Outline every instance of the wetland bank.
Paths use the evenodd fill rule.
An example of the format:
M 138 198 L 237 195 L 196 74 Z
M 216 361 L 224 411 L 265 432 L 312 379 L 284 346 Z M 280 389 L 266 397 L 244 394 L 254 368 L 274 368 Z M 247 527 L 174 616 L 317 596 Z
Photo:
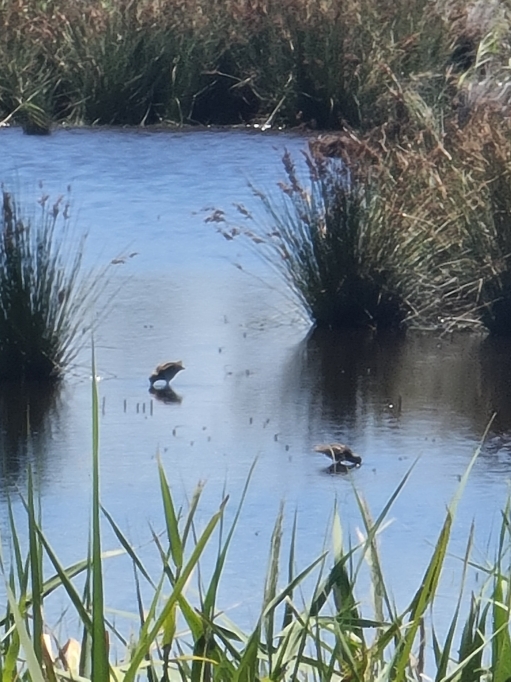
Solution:
M 218 601 L 232 619 L 250 627 L 260 612 L 260 596 L 271 532 L 282 500 L 286 500 L 288 534 L 294 508 L 297 512 L 297 561 L 302 567 L 320 555 L 335 502 L 345 531 L 355 532 L 360 520 L 351 479 L 326 474 L 324 458 L 312 449 L 323 441 L 346 441 L 363 456 L 363 464 L 352 476 L 355 486 L 377 516 L 419 455 L 419 461 L 392 508 L 393 523 L 381 535 L 382 563 L 390 576 L 389 587 L 403 609 L 420 582 L 451 498 L 492 413 L 498 413 L 465 491 L 452 540 L 452 554 L 463 554 L 472 519 L 476 521 L 479 548 L 498 532 L 498 515 L 506 500 L 509 463 L 509 347 L 506 340 L 475 334 L 419 334 L 316 331 L 310 334 L 300 306 L 258 254 L 236 240 L 225 240 L 204 217 L 203 208 L 241 202 L 255 215 L 261 207 L 246 181 L 271 191 L 282 178 L 282 155 L 286 147 L 298 159 L 307 142 L 299 135 L 231 131 L 147 132 L 109 129 L 62 130 L 37 140 L 16 129 L 2 130 L 4 176 L 16 173 L 20 185 L 44 177 L 44 190 L 52 194 L 71 179 L 74 216 L 89 233 L 86 263 L 106 262 L 124 252 L 139 254 L 114 268 L 114 286 L 122 283 L 111 309 L 96 332 L 95 351 L 100 396 L 99 407 L 102 501 L 151 570 L 158 571 L 159 561 L 145 548 L 149 522 L 158 529 L 162 521 L 157 462 L 158 453 L 171 484 L 176 506 L 185 505 L 199 480 L 206 481 L 197 522 L 201 528 L 216 510 L 224 487 L 236 501 L 256 458 L 256 464 L 219 589 Z M 44 530 L 66 566 L 83 557 L 91 495 L 85 481 L 90 480 L 90 350 L 86 348 L 46 407 L 40 396 L 29 397 L 32 428 L 27 433 L 26 405 L 11 387 L 3 399 L 2 449 L 5 454 L 3 509 L 7 492 L 26 486 L 27 463 L 31 463 L 42 505 Z M 110 607 L 133 611 L 131 569 L 122 559 L 105 561 L 105 590 Z M 169 404 L 156 401 L 148 391 L 148 377 L 155 365 L 171 355 L 187 367 L 172 383 L 182 401 Z M 452 616 L 452 584 L 457 584 L 459 565 L 448 560 L 435 611 L 445 624 Z M 46 608 L 58 618 L 61 602 L 56 594 Z M 21 524 L 25 513 L 13 497 L 15 517 Z M 119 542 L 105 529 L 105 550 Z M 404 564 L 403 553 L 412 551 L 415 561 Z M 227 519 L 232 519 L 233 505 L 227 506 Z M 369 592 L 360 587 L 363 605 Z
M 1 118 L 25 129 L 0 130 L 0 176 L 10 191 L 34 201 L 44 193 L 56 198 L 70 184 L 71 212 L 79 229 L 89 233 L 84 265 L 109 264 L 113 276 L 102 293 L 114 302 L 95 329 L 95 368 L 100 396 L 90 390 L 91 360 L 88 344 L 50 393 L 14 383 L 2 387 L 2 525 L 17 557 L 7 617 L 17 624 L 3 636 L 5 662 L 18 666 L 27 680 L 61 673 L 39 644 L 43 628 L 61 644 L 84 629 L 93 644 L 92 657 L 81 659 L 79 673 L 94 680 L 107 679 L 102 582 L 108 607 L 131 613 L 154 600 L 155 614 L 138 616 L 138 633 L 116 678 L 196 679 L 209 674 L 214 679 L 412 679 L 424 672 L 440 679 L 504 679 L 509 665 L 508 500 L 511 431 L 509 341 L 510 166 L 507 112 L 508 8 L 506 3 L 348 3 L 351 13 L 337 3 L 195 3 L 4 3 Z M 44 576 L 51 574 L 49 540 L 66 566 L 85 556 L 93 487 L 93 558 L 88 575 L 95 587 L 77 598 L 64 574 L 64 588 L 46 597 L 39 558 L 45 551 Z M 350 476 L 330 476 L 316 444 L 346 441 L 364 461 Z M 148 375 L 159 362 L 180 359 L 186 368 L 172 381 L 177 399 L 164 403 L 148 391 Z M 329 541 L 332 524 L 333 549 L 321 571 L 304 579 L 305 605 L 290 586 L 296 573 L 315 562 Z M 127 629 L 117 614 L 110 663 L 125 657 Z M 250 123 L 251 130 L 168 129 L 170 124 Z M 226 558 L 208 539 L 220 525 L 226 542 L 232 522 L 238 523 Z M 16 538 L 26 555 L 34 601 L 29 613 L 24 596 L 28 573 L 16 549 Z M 437 646 L 424 650 L 421 637 L 424 616 L 431 636 L 430 604 Z M 202 588 L 184 586 L 203 552 Z M 99 561 L 99 552 L 122 543 L 128 556 Z M 101 435 L 101 501 L 108 513 L 99 535 L 99 431 Z M 60 124 L 137 124 L 138 129 L 65 127 Z M 311 128 L 339 129 L 335 137 L 322 135 L 309 146 Z M 13 492 L 28 490 L 29 534 L 25 534 L 25 506 Z M 32 490 L 40 499 L 43 533 L 38 533 Z M 457 602 L 471 561 L 478 575 L 470 573 L 458 617 Z M 78 615 L 56 626 L 68 606 L 67 592 Z M 451 501 L 462 480 L 464 491 L 456 513 Z M 163 590 L 151 583 L 150 576 L 168 576 Z M 470 460 L 491 421 L 479 458 Z M 281 541 L 284 545 L 279 581 L 275 571 Z M 362 306 L 345 305 L 350 290 Z M 195 509 L 197 481 L 206 481 Z M 341 290 L 341 305 L 325 306 Z M 143 126 L 158 122 L 168 127 L 156 131 Z M 221 618 L 223 610 L 244 632 Z M 301 128 L 278 134 L 279 125 Z M 133 565 L 143 587 L 133 583 Z

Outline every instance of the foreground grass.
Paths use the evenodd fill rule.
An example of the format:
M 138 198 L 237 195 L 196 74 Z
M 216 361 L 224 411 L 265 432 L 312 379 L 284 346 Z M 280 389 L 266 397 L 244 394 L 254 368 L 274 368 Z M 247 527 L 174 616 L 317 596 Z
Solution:
M 224 518 L 228 497 L 221 502 L 217 511 L 206 523 L 197 523 L 202 487 L 198 488 L 186 509 L 177 509 L 163 467 L 159 465 L 163 534 L 153 533 L 154 546 L 161 563 L 160 576 L 149 575 L 138 553 L 106 510 L 101 507 L 97 384 L 92 380 L 93 475 L 90 549 L 84 561 L 66 568 L 58 561 L 41 522 L 30 476 L 25 504 L 28 524 L 28 548 L 23 555 L 21 539 L 25 532 L 11 520 L 11 547 L 2 546 L 1 565 L 7 598 L 3 606 L 0 663 L 3 679 L 38 680 L 83 679 L 98 681 L 147 679 L 152 680 L 418 680 L 423 674 L 427 640 L 433 648 L 434 680 L 504 680 L 511 665 L 509 565 L 509 507 L 504 510 L 500 539 L 494 561 L 486 568 L 476 567 L 488 577 L 479 593 L 465 594 L 464 583 L 472 564 L 469 537 L 465 559 L 460 561 L 459 594 L 447 633 L 442 640 L 425 623 L 434 601 L 447 552 L 458 501 L 478 453 L 472 460 L 449 507 L 422 581 L 404 611 L 397 610 L 382 572 L 377 539 L 393 503 L 412 471 L 408 472 L 375 521 L 361 498 L 357 496 L 363 530 L 357 543 L 344 546 L 339 518 L 334 515 L 331 549 L 300 570 L 296 565 L 296 523 L 292 529 L 285 584 L 279 579 L 283 534 L 283 516 L 280 512 L 274 525 L 260 615 L 252 630 L 244 631 L 222 616 L 216 599 L 226 560 L 242 510 L 247 482 L 231 524 Z M 107 619 L 103 586 L 103 563 L 120 551 L 130 556 L 135 576 L 133 603 L 140 624 L 129 640 Z M 44 601 L 56 588 L 65 592 L 83 627 L 78 639 L 59 643 L 43 618 Z M 218 547 L 207 584 L 199 583 L 198 598 L 191 600 L 187 590 L 192 576 L 206 575 L 199 571 L 202 556 L 212 541 Z M 372 580 L 373 612 L 364 614 L 356 595 L 362 565 L 368 564 Z M 118 552 L 105 552 L 102 547 L 101 514 L 113 530 L 121 545 Z M 120 663 L 109 656 L 110 648 L 126 652 Z M 314 586 L 308 598 L 301 596 L 306 584 Z M 46 577 L 42 566 L 52 566 L 54 575 Z M 149 590 L 152 596 L 147 604 L 142 596 Z M 82 576 L 80 589 L 76 585 L 76 577 Z M 464 620 L 459 617 L 462 610 L 468 613 Z

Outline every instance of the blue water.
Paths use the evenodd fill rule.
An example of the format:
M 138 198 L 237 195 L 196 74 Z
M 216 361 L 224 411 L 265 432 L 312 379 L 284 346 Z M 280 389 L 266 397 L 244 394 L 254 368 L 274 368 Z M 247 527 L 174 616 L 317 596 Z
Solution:
M 160 456 L 178 502 L 184 504 L 200 480 L 206 483 L 199 517 L 204 524 L 227 491 L 231 496 L 227 516 L 231 518 L 252 464 L 256 464 L 225 574 L 220 600 L 231 618 L 245 624 L 258 615 L 271 533 L 281 500 L 286 501 L 286 529 L 298 511 L 298 563 L 302 567 L 322 551 L 335 504 L 346 532 L 354 539 L 362 525 L 353 488 L 366 500 L 375 518 L 412 466 L 411 476 L 389 514 L 390 524 L 379 537 L 384 573 L 399 605 L 404 608 L 418 586 L 450 501 L 494 411 L 498 415 L 462 498 L 453 535 L 452 554 L 462 555 L 472 520 L 476 523 L 476 550 L 484 551 L 498 531 L 501 510 L 507 498 L 511 467 L 510 346 L 467 334 L 444 339 L 418 335 L 377 339 L 358 335 L 308 334 L 308 324 L 284 283 L 240 240 L 227 241 L 205 217 L 217 208 L 236 216 L 235 203 L 242 203 L 260 220 L 268 220 L 248 182 L 279 199 L 278 181 L 284 177 L 281 158 L 286 147 L 298 161 L 307 141 L 298 135 L 228 131 L 151 132 L 124 130 L 60 130 L 45 138 L 23 136 L 18 129 L 0 129 L 0 179 L 29 203 L 44 190 L 54 198 L 70 189 L 73 223 L 77 232 L 89 232 L 85 263 L 100 268 L 119 256 L 126 261 L 111 267 L 104 300 L 115 290 L 113 302 L 96 330 L 96 361 L 100 379 L 102 489 L 103 503 L 136 546 L 150 541 L 149 525 L 163 530 L 156 461 Z M 23 400 L 14 411 L 10 400 L 0 404 L 10 457 L 2 490 L 24 489 L 27 462 L 34 463 L 42 502 L 44 527 L 64 564 L 85 556 L 89 523 L 91 434 L 90 345 L 88 341 L 56 398 L 36 416 L 30 439 L 23 435 Z M 350 477 L 327 475 L 327 460 L 312 451 L 317 442 L 345 441 L 363 456 L 363 466 Z M 172 383 L 181 401 L 165 404 L 148 393 L 148 377 L 158 362 L 182 359 L 186 368 Z M 131 567 L 114 559 L 107 567 L 107 601 L 120 608 L 133 609 Z M 438 619 L 445 624 L 453 610 L 461 571 L 456 559 L 448 563 L 437 606 Z M 149 566 L 157 572 L 157 556 L 144 548 Z M 369 592 L 358 595 L 370 614 Z M 114 539 L 106 532 L 107 546 L 115 546 Z

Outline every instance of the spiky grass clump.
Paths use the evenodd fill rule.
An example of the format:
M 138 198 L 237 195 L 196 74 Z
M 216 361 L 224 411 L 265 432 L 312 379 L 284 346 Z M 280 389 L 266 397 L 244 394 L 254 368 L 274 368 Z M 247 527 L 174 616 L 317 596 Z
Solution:
M 90 327 L 89 317 L 91 305 L 96 301 L 103 283 L 99 274 L 84 273 L 82 265 L 84 238 L 72 241 L 70 230 L 69 205 L 60 198 L 51 206 L 46 195 L 41 200 L 37 215 L 27 216 L 12 194 L 3 189 L 0 230 L 0 380 L 54 380 L 59 378 L 78 352 L 83 335 Z
M 511 336 L 511 129 L 507 121 L 500 116 L 484 115 L 475 118 L 470 125 L 476 129 L 477 146 L 469 169 L 465 161 L 465 176 L 472 181 L 472 200 L 469 205 L 469 211 L 464 214 L 465 241 L 473 262 L 473 278 L 477 285 L 477 303 L 482 322 L 492 334 Z M 473 183 L 475 173 L 478 184 Z
M 404 280 L 404 298 L 409 306 L 404 325 L 430 329 L 452 330 L 461 328 L 486 329 L 495 334 L 511 334 L 511 146 L 511 128 L 508 117 L 492 102 L 485 100 L 473 102 L 460 122 L 459 112 L 431 107 L 422 99 L 404 91 L 402 95 L 407 104 L 408 124 L 395 131 L 391 141 L 386 124 L 365 135 L 357 135 L 351 132 L 319 137 L 311 143 L 314 153 L 336 158 L 336 163 L 349 169 L 356 182 L 371 187 L 379 208 L 381 224 L 389 225 L 388 234 L 397 244 L 395 271 L 408 273 Z
M 379 143 L 372 150 L 378 159 L 379 190 L 390 219 L 399 231 L 412 224 L 423 225 L 431 238 L 428 260 L 423 260 L 416 272 L 423 280 L 423 299 L 429 301 L 430 319 L 441 319 L 447 328 L 459 326 L 484 327 L 491 333 L 510 335 L 511 331 L 511 161 L 511 129 L 508 119 L 492 105 L 482 102 L 473 107 L 468 120 L 462 128 L 453 117 L 446 119 L 443 132 L 426 126 L 410 132 L 407 140 L 401 139 L 400 144 L 384 152 Z
M 353 180 L 348 172 L 322 158 L 305 155 L 309 172 L 309 186 L 305 188 L 288 153 L 284 155 L 284 164 L 288 182 L 281 185 L 285 200 L 285 208 L 280 212 L 266 194 L 259 194 L 273 222 L 272 229 L 261 244 L 262 252 L 279 270 L 300 299 L 312 320 L 320 327 L 392 326 L 398 324 L 406 315 L 406 307 L 400 288 L 396 287 L 394 255 L 397 245 L 378 211 L 378 202 L 369 185 L 364 186 Z
M 396 229 L 371 172 L 358 174 L 353 171 L 354 163 L 343 163 L 338 159 L 329 159 L 312 148 L 305 158 L 308 174 L 302 179 L 289 154 L 285 153 L 283 161 L 287 177 L 286 182 L 279 183 L 282 195 L 278 198 L 254 189 L 263 204 L 269 219 L 257 220 L 242 207 L 238 207 L 245 219 L 250 220 L 250 230 L 245 225 L 232 227 L 227 223 L 219 229 L 228 240 L 240 235 L 246 238 L 257 254 L 281 276 L 315 326 L 338 329 L 359 327 L 380 328 L 398 327 L 405 321 L 419 316 L 425 303 L 421 301 L 422 279 L 417 273 L 419 263 L 424 268 L 431 258 L 431 236 L 415 223 L 405 230 Z M 218 222 L 226 221 L 223 212 L 217 210 L 206 220 Z
M 268 219 L 256 219 L 242 206 L 238 206 L 243 222 L 233 227 L 223 211 L 215 210 L 206 220 L 221 224 L 219 230 L 229 240 L 241 235 L 263 260 L 279 273 L 312 322 L 319 327 L 339 328 L 400 326 L 425 330 L 488 329 L 491 333 L 511 335 L 511 125 L 490 102 L 476 104 L 462 127 L 455 112 L 444 116 L 421 99 L 407 95 L 409 121 L 390 142 L 386 124 L 361 137 L 352 131 L 318 137 L 310 142 L 305 158 L 308 173 L 298 172 L 289 154 L 283 158 L 287 181 L 280 184 L 280 197 L 254 190 L 263 203 Z

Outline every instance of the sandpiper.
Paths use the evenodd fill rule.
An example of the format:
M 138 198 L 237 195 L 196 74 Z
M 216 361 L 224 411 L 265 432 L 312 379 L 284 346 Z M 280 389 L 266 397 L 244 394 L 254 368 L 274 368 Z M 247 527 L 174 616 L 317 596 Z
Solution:
M 330 458 L 336 470 L 342 472 L 360 466 L 362 462 L 362 458 L 356 454 L 346 445 L 339 443 L 332 443 L 318 445 L 314 448 L 316 452 L 321 452 Z
M 181 361 L 176 362 L 168 362 L 158 365 L 149 378 L 151 388 L 153 387 L 154 383 L 161 380 L 166 382 L 166 387 L 170 388 L 170 381 L 175 377 L 177 373 L 184 369 L 185 369 Z

